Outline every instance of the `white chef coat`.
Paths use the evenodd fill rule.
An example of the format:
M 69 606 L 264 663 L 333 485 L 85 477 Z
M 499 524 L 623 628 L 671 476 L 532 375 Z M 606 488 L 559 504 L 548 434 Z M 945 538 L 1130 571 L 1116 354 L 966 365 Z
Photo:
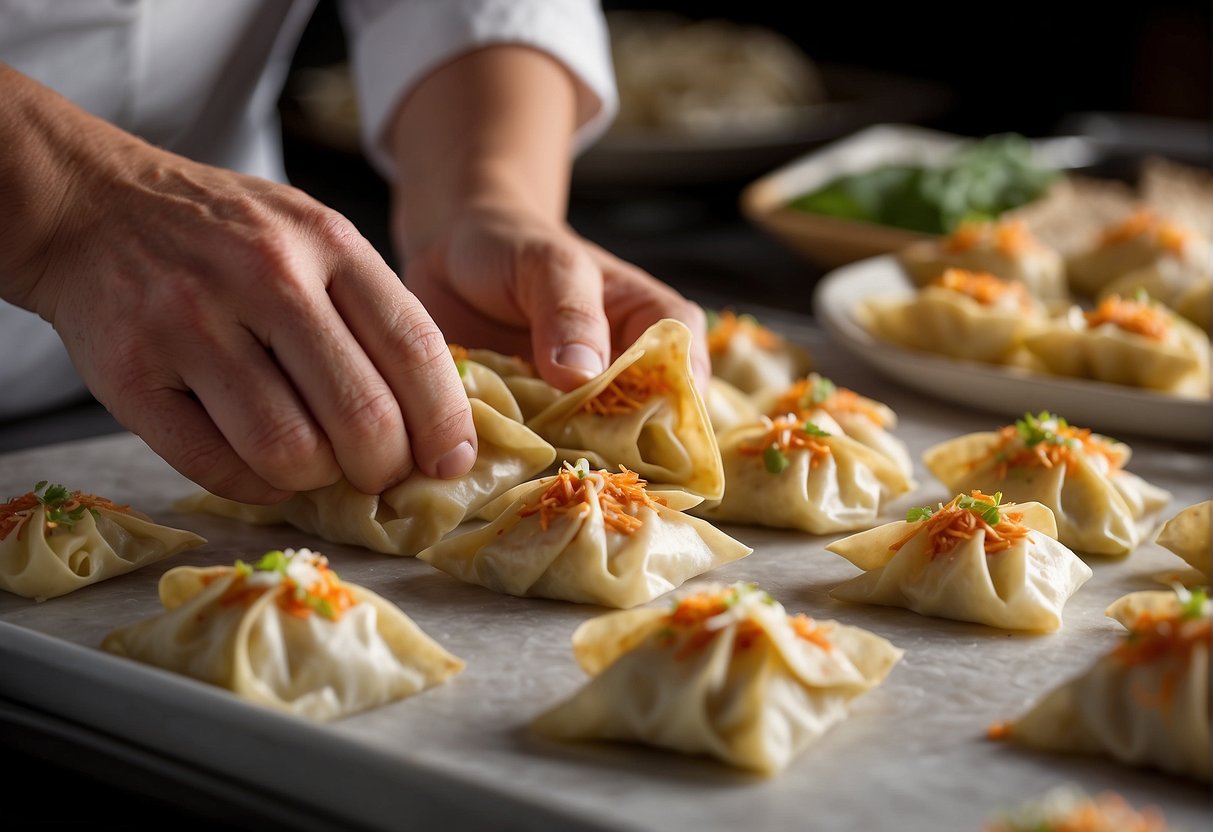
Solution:
M 0 0 L 0 61 L 54 89 L 83 108 L 159 146 L 203 162 L 285 182 L 277 104 L 298 42 L 317 0 Z M 383 139 L 388 121 L 409 87 L 450 57 L 481 45 L 505 42 L 530 45 L 559 59 L 580 83 L 578 152 L 603 133 L 618 109 L 605 18 L 595 0 L 339 0 L 358 97 L 364 152 L 378 171 L 390 179 L 393 167 Z M 88 396 L 52 327 L 35 316 L 0 300 L 0 420 L 35 412 Z

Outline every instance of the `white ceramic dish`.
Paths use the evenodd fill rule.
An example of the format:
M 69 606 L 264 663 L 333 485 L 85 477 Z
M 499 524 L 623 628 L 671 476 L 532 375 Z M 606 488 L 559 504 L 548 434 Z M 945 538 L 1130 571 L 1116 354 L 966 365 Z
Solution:
M 882 373 L 903 384 L 941 399 L 1001 415 L 1010 421 L 1028 411 L 1051 410 L 1072 422 L 1112 436 L 1132 434 L 1179 441 L 1206 442 L 1213 438 L 1213 401 L 1184 398 L 1097 381 L 1046 376 L 1012 368 L 966 361 L 904 349 L 875 339 L 854 317 L 855 305 L 863 298 L 875 296 L 909 296 L 914 290 L 891 255 L 880 255 L 838 268 L 825 275 L 814 289 L 813 308 L 815 316 L 834 341 Z

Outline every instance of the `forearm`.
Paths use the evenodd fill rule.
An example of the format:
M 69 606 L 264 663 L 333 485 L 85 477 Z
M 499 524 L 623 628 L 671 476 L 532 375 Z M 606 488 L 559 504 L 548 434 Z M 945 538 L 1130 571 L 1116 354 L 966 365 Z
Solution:
M 141 143 L 138 139 L 85 112 L 60 95 L 7 66 L 0 64 L 0 147 L 5 148 L 0 157 L 0 298 L 48 316 L 33 291 L 53 252 L 52 240 L 69 220 L 65 207 L 73 187 L 78 187 L 81 179 L 98 175 L 97 163 Z
M 463 55 L 435 70 L 405 98 L 392 125 L 391 144 L 399 168 L 394 187 L 394 219 L 398 243 L 408 250 L 424 245 L 468 205 L 507 204 L 559 223 L 565 218 L 577 107 L 577 85 L 564 67 L 553 58 L 524 46 L 504 45 L 483 48 Z

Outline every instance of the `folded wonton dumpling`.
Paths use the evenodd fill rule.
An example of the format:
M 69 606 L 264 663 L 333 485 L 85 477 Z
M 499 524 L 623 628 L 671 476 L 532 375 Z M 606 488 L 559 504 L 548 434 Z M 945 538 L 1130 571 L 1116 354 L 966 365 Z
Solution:
M 224 688 L 250 701 L 304 717 L 325 721 L 343 717 L 421 692 L 461 671 L 465 664 L 430 638 L 398 607 L 368 589 L 339 580 L 322 555 L 306 549 L 269 552 L 254 566 L 237 561 L 234 567 L 178 567 L 163 574 L 158 588 L 164 611 L 108 634 L 100 646 L 107 651 Z
M 1025 338 L 1023 346 L 1046 371 L 1057 375 L 1090 379 L 1196 398 L 1207 398 L 1210 394 L 1210 339 L 1203 329 L 1166 306 L 1147 297 L 1127 298 L 1108 294 L 1092 310 L 1084 311 L 1076 306 Z
M 983 222 L 963 222 L 951 233 L 943 237 L 926 239 L 911 244 L 897 253 L 897 260 L 915 285 L 923 288 L 949 268 L 988 273 L 1005 281 L 1017 282 L 1025 286 L 1030 294 L 1048 303 L 1066 301 L 1069 293 L 1063 255 L 1034 237 L 1026 223 L 1017 218 Z
M 684 592 L 671 604 L 608 614 L 585 622 L 574 632 L 573 647 L 577 662 L 593 678 L 581 689 L 534 720 L 532 728 L 542 736 L 562 740 L 611 740 L 635 742 L 686 754 L 707 755 L 739 768 L 770 775 L 780 772 L 830 727 L 848 717 L 849 701 L 882 682 L 904 652 L 871 632 L 830 621 L 816 621 L 803 615 L 789 616 L 781 604 L 749 583 L 707 583 Z
M 817 373 L 811 373 L 788 387 L 760 391 L 753 396 L 761 411 L 772 418 L 793 412 L 799 418 L 815 422 L 820 420 L 820 410 L 824 412 L 835 421 L 846 435 L 875 450 L 894 461 L 906 479 L 913 479 L 913 461 L 904 442 L 890 432 L 897 424 L 897 414 L 884 403 L 861 395 L 850 389 L 836 386 L 832 380 Z
M 690 360 L 691 330 L 675 319 L 663 319 L 650 327 L 598 377 L 563 395 L 526 424 L 555 446 L 561 459 L 587 458 L 593 467 L 615 470 L 621 464 L 652 483 L 682 488 L 709 499 L 718 498 L 725 488 L 720 455 L 703 398 L 693 378 Z
M 931 446 L 923 454 L 924 465 L 951 493 L 966 493 L 975 489 L 990 493 L 1000 491 L 1011 502 L 1041 502 L 1055 515 L 1059 542 L 1081 554 L 1125 556 L 1145 540 L 1153 528 L 1158 515 L 1171 499 L 1170 493 L 1147 482 L 1124 468 L 1132 455 L 1129 446 L 1086 429 L 1070 426 L 1065 419 L 1045 411 L 1035 416 L 1031 414 L 997 431 L 972 433 Z
M 452 354 L 455 358 L 468 395 L 483 398 L 500 411 L 513 418 L 516 411 L 520 413 L 520 420 L 524 421 L 533 417 L 562 395 L 559 390 L 540 378 L 532 364 L 519 356 L 507 355 L 483 348 L 467 348 L 457 345 L 451 345 Z M 477 373 L 468 378 L 460 361 L 487 369 L 498 376 L 500 383 L 484 378 Z M 501 385 L 507 390 L 514 405 L 497 406 L 504 398 L 500 389 Z
M 728 382 L 713 375 L 709 380 L 705 403 L 713 429 L 717 434 L 741 424 L 757 420 L 762 413 L 750 396 Z
M 360 545 L 385 554 L 411 556 L 435 542 L 476 513 L 487 502 L 548 467 L 556 456 L 551 445 L 520 423 L 501 414 L 479 399 L 471 398 L 471 406 L 478 439 L 477 461 L 471 471 L 455 479 L 432 478 L 415 469 L 403 482 L 375 496 L 354 489 L 345 478 L 330 486 L 296 494 L 279 504 L 268 506 L 239 503 L 203 491 L 178 502 L 179 509 L 208 513 L 256 524 L 287 523 L 331 542 Z
M 867 528 L 875 523 L 884 502 L 912 489 L 913 484 L 890 458 L 845 435 L 838 423 L 820 410 L 816 422 L 807 422 L 790 414 L 774 419 L 766 417 L 723 433 L 719 438 L 721 455 L 724 463 L 726 486 L 723 498 L 692 507 L 689 512 L 710 520 L 800 530 L 814 535 Z
M 991 496 L 975 491 L 955 497 L 945 505 L 911 509 L 906 518 L 835 541 L 826 548 L 864 569 L 864 573 L 835 587 L 830 594 L 839 600 L 904 607 L 921 614 L 985 624 L 1008 629 L 1048 632 L 1062 627 L 1062 608 L 1071 595 L 1093 575 L 1091 568 L 1057 540 L 1052 512 L 1040 503 L 1001 504 L 1001 495 Z
M 1160 302 L 1195 324 L 1207 333 L 1211 332 L 1213 311 L 1213 270 L 1207 261 L 1200 265 L 1181 259 L 1166 257 L 1123 275 L 1109 283 L 1098 295 L 1098 301 L 1113 294 L 1122 297 L 1134 297 L 1140 292 Z
M 769 386 L 786 386 L 812 369 L 812 356 L 804 349 L 759 322 L 750 314 L 737 315 L 730 310 L 723 310 L 709 316 L 708 342 L 713 374 L 747 394 Z
M 990 735 L 1039 750 L 1107 755 L 1125 764 L 1152 768 L 1208 782 L 1210 778 L 1209 650 L 1210 640 L 1210 603 L 1204 590 L 1134 592 L 1111 604 L 1106 613 L 1128 629 L 1122 641 L 1083 672 L 1048 693 L 1019 718 L 992 726 Z
M 480 529 L 449 537 L 421 552 L 417 557 L 462 580 L 516 596 L 539 597 L 628 609 L 669 592 L 689 579 L 750 554 L 752 549 L 683 510 L 701 499 L 682 491 L 650 492 L 634 472 L 592 471 L 584 458 L 575 465 L 566 464 L 558 473 L 509 491 L 510 501 L 492 523 Z
M 856 310 L 857 320 L 875 337 L 899 346 L 958 359 L 997 364 L 1019 363 L 1024 339 L 1045 323 L 1048 313 L 1043 305 L 1029 294 L 1022 283 L 1006 281 L 984 272 L 949 269 L 907 298 L 873 297 L 863 299 Z
M 495 369 L 470 358 L 468 350 L 460 345 L 447 344 L 454 360 L 466 394 L 469 399 L 480 399 L 501 414 L 519 422 L 524 420 L 522 412 L 512 392 L 500 374 Z
M 1086 249 L 1069 258 L 1066 267 L 1069 286 L 1074 294 L 1087 297 L 1095 297 L 1114 281 L 1129 273 L 1166 259 L 1178 260 L 1199 269 L 1207 269 L 1209 261 L 1209 239 L 1148 209 L 1141 209 L 1101 230 L 1094 242 Z
M 1207 578 L 1213 576 L 1211 569 L 1211 557 L 1213 557 L 1213 541 L 1211 531 L 1213 524 L 1213 500 L 1206 500 L 1186 507 L 1167 520 L 1160 528 L 1154 541 L 1179 556 Z
M 200 546 L 207 541 L 191 532 L 158 524 L 144 514 L 96 495 L 87 494 L 43 481 L 34 490 L 0 504 L 0 589 L 41 602 L 134 570 L 177 553 Z

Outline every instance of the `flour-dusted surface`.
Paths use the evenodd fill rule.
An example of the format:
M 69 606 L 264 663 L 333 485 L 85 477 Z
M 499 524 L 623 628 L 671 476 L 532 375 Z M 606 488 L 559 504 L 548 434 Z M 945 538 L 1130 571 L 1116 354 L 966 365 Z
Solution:
M 1095 576 L 1068 601 L 1061 632 L 1036 637 L 917 615 L 907 610 L 846 604 L 829 599 L 827 591 L 859 570 L 823 547 L 835 538 L 732 525 L 721 527 L 756 551 L 704 577 L 716 580 L 754 580 L 790 610 L 870 629 L 907 652 L 883 684 L 855 700 L 850 718 L 830 731 L 778 777 L 761 780 L 711 762 L 629 745 L 557 745 L 530 737 L 528 721 L 586 681 L 571 654 L 570 637 L 578 623 L 606 609 L 504 596 L 460 582 L 422 562 L 329 543 L 287 527 L 257 527 L 172 511 L 173 501 L 197 490 L 131 435 L 118 435 L 0 456 L 0 497 L 22 493 L 43 479 L 103 495 L 208 538 L 206 546 L 42 604 L 0 593 L 0 693 L 206 771 L 258 784 L 269 793 L 316 808 L 350 827 L 404 828 L 410 820 L 442 820 L 446 828 L 589 828 L 631 830 L 978 830 L 989 815 L 1069 781 L 1093 792 L 1116 789 L 1135 805 L 1160 804 L 1174 828 L 1203 830 L 1211 820 L 1208 786 L 1098 758 L 1042 755 L 984 739 L 989 723 L 1020 714 L 1030 702 L 1110 649 L 1122 630 L 1102 610 L 1129 591 L 1157 588 L 1156 574 L 1186 567 L 1177 556 L 1149 542 L 1123 560 L 1089 560 Z M 325 551 L 339 575 L 393 601 L 468 667 L 449 682 L 409 699 L 325 726 L 309 723 L 246 704 L 225 692 L 104 654 L 96 648 L 109 630 L 157 612 L 157 579 L 173 565 L 226 563 L 290 545 Z M 819 373 L 894 407 L 902 421 L 895 430 L 916 458 L 933 443 L 973 430 L 990 430 L 1023 414 L 963 411 L 877 377 L 823 341 L 815 330 L 791 329 L 790 333 L 812 351 Z M 1213 470 L 1208 447 L 1121 436 L 1134 447 L 1129 469 L 1174 494 L 1163 517 L 1210 496 Z M 905 508 L 950 497 L 917 463 L 918 489 L 887 508 L 887 520 L 904 515 Z

